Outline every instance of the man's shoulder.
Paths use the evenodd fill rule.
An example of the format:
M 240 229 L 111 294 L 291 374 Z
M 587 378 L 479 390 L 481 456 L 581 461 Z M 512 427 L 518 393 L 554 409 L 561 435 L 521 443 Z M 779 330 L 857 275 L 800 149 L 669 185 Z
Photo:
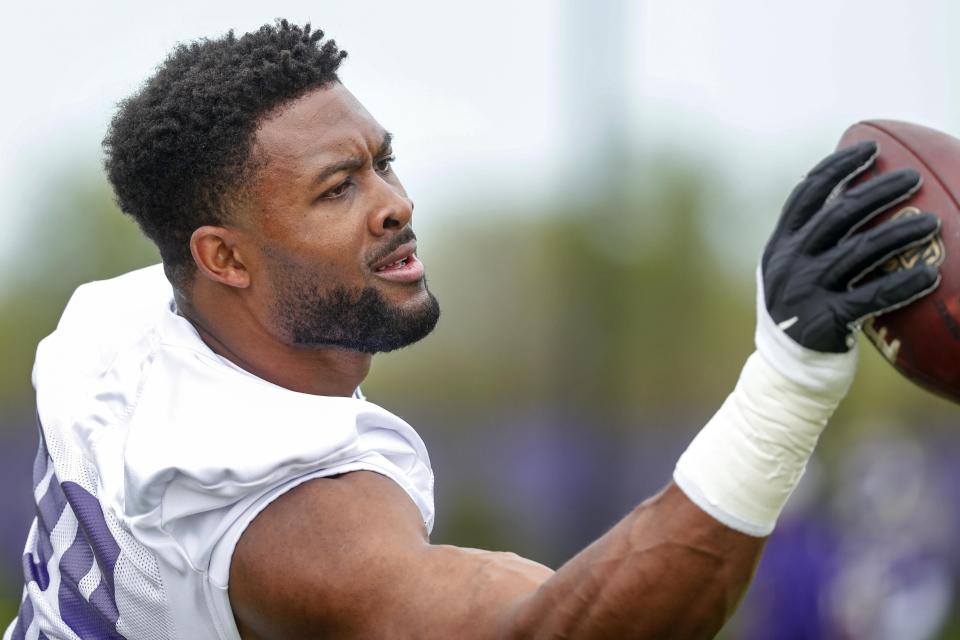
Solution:
M 88 283 L 78 287 L 70 299 L 55 330 L 38 345 L 33 371 L 33 384 L 37 391 L 38 411 L 48 421 L 58 418 L 66 419 L 79 412 L 89 411 L 90 398 L 113 397 L 113 405 L 132 393 L 137 383 L 129 374 L 110 376 L 121 360 L 132 366 L 131 372 L 140 370 L 135 362 L 127 362 L 144 356 L 149 349 L 150 334 L 172 301 L 172 289 L 163 274 L 162 268 L 158 265 L 134 271 L 112 279 Z
M 81 284 L 71 297 L 57 326 L 57 331 L 74 332 L 91 331 L 96 332 L 104 327 L 151 315 L 169 305 L 172 300 L 172 288 L 165 276 L 160 264 L 139 269 L 108 279 Z
M 172 288 L 163 273 L 162 265 L 153 265 L 109 279 L 91 282 L 80 285 L 70 298 L 53 333 L 45 341 L 64 343 L 73 343 L 90 348 L 114 344 L 154 323 L 162 311 L 171 305 L 173 298 Z

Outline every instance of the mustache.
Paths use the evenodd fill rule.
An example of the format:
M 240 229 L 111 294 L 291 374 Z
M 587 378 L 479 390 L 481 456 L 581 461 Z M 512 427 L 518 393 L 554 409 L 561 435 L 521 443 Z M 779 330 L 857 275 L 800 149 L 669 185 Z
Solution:
M 385 258 L 404 244 L 416 240 L 416 236 L 411 227 L 407 226 L 393 237 L 385 246 L 381 248 L 368 260 L 368 264 L 373 264 Z

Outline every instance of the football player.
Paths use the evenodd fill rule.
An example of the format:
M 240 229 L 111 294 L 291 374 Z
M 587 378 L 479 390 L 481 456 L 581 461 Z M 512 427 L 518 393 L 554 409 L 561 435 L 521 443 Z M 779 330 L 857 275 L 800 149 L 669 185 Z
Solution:
M 23 604 L 3 638 L 271 639 L 704 638 L 713 636 L 733 611 L 827 421 L 851 384 L 857 357 L 854 335 L 864 318 L 910 302 L 937 287 L 938 271 L 925 265 L 861 283 L 860 276 L 893 253 L 933 237 L 940 223 L 930 214 L 891 221 L 854 236 L 852 230 L 917 190 L 920 178 L 911 170 L 893 171 L 846 190 L 845 183 L 871 165 L 878 148 L 869 142 L 835 153 L 814 168 L 790 196 L 758 266 L 756 352 L 748 358 L 735 390 L 678 461 L 672 482 L 556 571 L 515 555 L 432 544 L 433 478 L 426 449 L 414 428 L 359 393 L 374 354 L 404 347 L 428 335 L 438 319 L 438 303 L 427 287 L 412 227 L 413 204 L 393 170 L 391 136 L 341 83 L 336 72 L 345 54 L 320 32 L 281 21 L 249 33 L 179 46 L 137 93 L 122 103 L 105 140 L 106 168 L 120 205 L 159 247 L 163 264 L 78 288 L 55 331 L 39 345 L 34 373 L 41 444 L 33 472 L 37 514 L 25 544 Z

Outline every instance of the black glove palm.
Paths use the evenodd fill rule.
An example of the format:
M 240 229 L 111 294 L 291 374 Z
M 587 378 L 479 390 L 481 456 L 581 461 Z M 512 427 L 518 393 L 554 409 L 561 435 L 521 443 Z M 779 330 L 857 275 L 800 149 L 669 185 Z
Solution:
M 761 264 L 765 303 L 771 318 L 797 343 L 814 351 L 840 353 L 852 347 L 852 329 L 860 320 L 904 305 L 936 288 L 940 275 L 935 268 L 923 265 L 879 277 L 854 288 L 853 284 L 864 274 L 894 254 L 926 241 L 939 231 L 939 218 L 928 213 L 885 222 L 866 232 L 851 236 L 852 232 L 875 215 L 908 198 L 920 187 L 920 175 L 912 169 L 897 170 L 869 180 L 836 196 L 830 196 L 873 163 L 877 150 L 875 143 L 867 142 L 836 152 L 818 164 L 792 192 L 785 205 L 777 226 L 764 252 Z

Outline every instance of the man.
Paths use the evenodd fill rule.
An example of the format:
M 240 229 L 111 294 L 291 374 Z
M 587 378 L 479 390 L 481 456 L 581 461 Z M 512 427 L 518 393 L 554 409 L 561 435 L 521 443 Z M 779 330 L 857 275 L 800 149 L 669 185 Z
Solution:
M 856 360 L 853 336 L 860 319 L 912 301 L 937 287 L 937 271 L 923 266 L 863 282 L 860 277 L 891 254 L 935 236 L 940 223 L 930 214 L 900 219 L 851 237 L 853 229 L 917 190 L 920 178 L 912 171 L 894 171 L 844 191 L 844 184 L 869 167 L 877 151 L 871 143 L 838 152 L 817 166 L 791 195 L 759 265 L 757 352 L 748 359 L 736 390 L 681 457 L 672 482 L 556 572 L 513 555 L 431 544 L 433 474 L 424 445 L 410 425 L 364 399 L 358 390 L 375 353 L 397 349 L 427 336 L 438 319 L 438 303 L 427 289 L 411 226 L 413 205 L 392 169 L 391 137 L 340 83 L 336 72 L 344 54 L 318 32 L 281 22 L 236 39 L 233 35 L 179 47 L 137 94 L 122 104 L 105 141 L 107 170 L 120 205 L 159 247 L 164 264 L 77 289 L 54 333 L 40 344 L 34 374 L 42 439 L 34 473 L 37 514 L 24 551 L 25 591 L 19 614 L 3 638 L 712 638 L 733 610 L 826 422 L 850 384 Z

